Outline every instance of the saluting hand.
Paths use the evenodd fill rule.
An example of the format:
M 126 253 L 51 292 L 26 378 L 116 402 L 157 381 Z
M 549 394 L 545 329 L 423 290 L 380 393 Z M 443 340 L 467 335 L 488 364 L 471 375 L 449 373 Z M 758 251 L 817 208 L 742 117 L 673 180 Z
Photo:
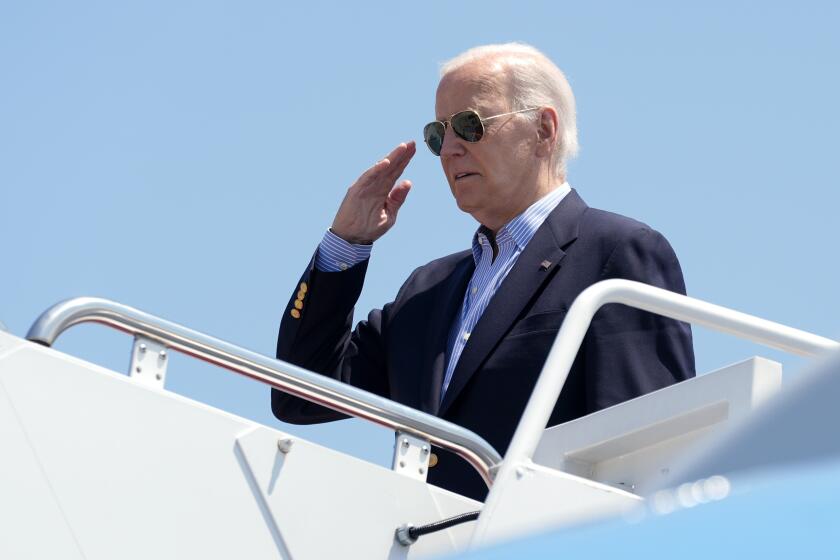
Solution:
M 397 212 L 405 200 L 411 187 L 410 180 L 403 180 L 395 184 L 416 151 L 415 143 L 411 141 L 407 143 L 401 143 L 384 158 L 365 171 L 349 188 L 331 226 L 333 233 L 351 243 L 366 244 L 374 242 L 388 231 L 396 221 Z

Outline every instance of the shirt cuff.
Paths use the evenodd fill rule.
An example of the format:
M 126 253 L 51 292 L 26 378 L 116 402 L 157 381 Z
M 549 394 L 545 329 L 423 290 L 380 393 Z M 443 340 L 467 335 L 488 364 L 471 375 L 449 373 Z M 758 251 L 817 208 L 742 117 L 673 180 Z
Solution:
M 325 272 L 336 272 L 345 270 L 368 259 L 372 249 L 372 245 L 354 244 L 347 241 L 334 234 L 328 229 L 318 248 L 315 260 L 315 266 L 317 270 Z

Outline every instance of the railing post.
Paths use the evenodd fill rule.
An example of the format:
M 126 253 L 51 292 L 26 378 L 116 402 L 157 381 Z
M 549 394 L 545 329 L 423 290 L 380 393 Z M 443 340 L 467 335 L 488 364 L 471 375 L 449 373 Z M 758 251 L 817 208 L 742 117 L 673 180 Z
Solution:
M 168 361 L 168 354 L 166 346 L 146 337 L 135 335 L 129 367 L 129 376 L 143 383 L 160 388 L 164 387 Z
M 422 481 L 426 480 L 431 452 L 430 442 L 426 439 L 420 438 L 405 432 L 398 431 L 395 434 L 394 454 L 392 464 L 392 469 L 396 472 Z

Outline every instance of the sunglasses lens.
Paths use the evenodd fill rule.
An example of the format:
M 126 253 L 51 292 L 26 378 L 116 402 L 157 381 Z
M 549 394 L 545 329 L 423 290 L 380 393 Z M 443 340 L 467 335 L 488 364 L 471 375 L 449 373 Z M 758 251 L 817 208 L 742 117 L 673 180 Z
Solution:
M 478 142 L 483 137 L 484 131 L 484 127 L 478 114 L 475 111 L 469 110 L 454 114 L 450 122 L 452 129 L 457 136 L 468 142 Z M 446 128 L 443 122 L 435 121 L 428 124 L 424 127 L 424 139 L 427 145 L 434 155 L 439 156 L 442 148 Z
M 444 123 L 437 121 L 427 124 L 424 128 L 424 139 L 431 152 L 438 157 L 441 151 L 445 129 Z
M 470 110 L 458 113 L 452 117 L 451 124 L 453 131 L 461 138 L 469 142 L 478 142 L 483 136 L 484 128 L 479 116 L 476 112 Z

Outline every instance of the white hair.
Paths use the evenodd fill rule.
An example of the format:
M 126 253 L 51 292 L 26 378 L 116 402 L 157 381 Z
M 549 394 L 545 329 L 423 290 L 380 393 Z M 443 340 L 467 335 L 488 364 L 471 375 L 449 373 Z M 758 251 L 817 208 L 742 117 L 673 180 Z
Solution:
M 559 119 L 558 137 L 554 152 L 555 160 L 555 172 L 559 175 L 565 175 L 567 160 L 575 156 L 579 149 L 577 135 L 575 102 L 572 90 L 564 74 L 551 60 L 535 47 L 525 44 L 515 42 L 511 43 L 480 46 L 469 49 L 441 65 L 440 74 L 441 78 L 471 62 L 483 59 L 492 58 L 500 61 L 508 77 L 511 110 L 517 110 L 540 106 L 551 106 L 557 111 Z M 523 113 L 523 115 L 536 119 L 536 113 Z M 497 76 L 489 77 L 498 83 Z

